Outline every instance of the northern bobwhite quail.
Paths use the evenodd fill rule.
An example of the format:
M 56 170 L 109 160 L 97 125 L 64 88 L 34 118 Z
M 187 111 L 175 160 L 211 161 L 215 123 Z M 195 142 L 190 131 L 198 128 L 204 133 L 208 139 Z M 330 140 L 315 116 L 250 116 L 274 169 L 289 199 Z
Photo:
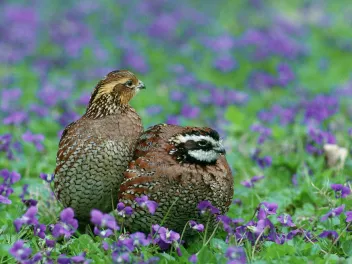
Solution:
M 97 84 L 91 96 L 86 112 L 81 118 L 67 126 L 62 134 L 57 155 L 54 183 L 54 192 L 57 198 L 64 206 L 74 208 L 76 218 L 83 224 L 89 222 L 91 209 L 98 209 L 104 212 L 110 212 L 117 203 L 116 194 L 123 178 L 123 174 L 132 158 L 137 139 L 143 131 L 141 119 L 134 109 L 129 106 L 129 102 L 140 89 L 145 89 L 143 82 L 139 81 L 134 74 L 126 70 L 112 71 Z
M 231 171 L 225 157 L 225 152 L 218 134 L 215 130 L 209 128 L 191 127 L 183 127 L 172 125 L 159 124 L 149 129 L 142 134 L 137 143 L 134 157 L 125 173 L 125 178 L 120 188 L 119 195 L 119 200 L 135 208 L 135 212 L 130 219 L 126 219 L 125 225 L 131 232 L 138 231 L 148 232 L 152 224 L 161 224 L 164 217 L 169 214 L 163 226 L 176 231 L 181 232 L 188 220 L 196 220 L 205 224 L 205 219 L 200 218 L 197 206 L 200 201 L 206 200 L 219 209 L 221 214 L 227 213 L 233 196 L 233 179 Z M 149 214 L 146 210 L 136 205 L 135 198 L 146 194 L 152 200 L 156 201 L 159 205 L 154 215 Z

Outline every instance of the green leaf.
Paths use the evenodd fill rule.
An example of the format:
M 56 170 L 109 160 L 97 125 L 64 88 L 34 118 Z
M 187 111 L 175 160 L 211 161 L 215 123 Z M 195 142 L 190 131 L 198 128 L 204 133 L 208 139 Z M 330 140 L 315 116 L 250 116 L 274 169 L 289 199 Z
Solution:
M 342 243 L 342 248 L 344 252 L 347 256 L 352 256 L 352 240 L 350 239 L 351 240 L 347 240 Z
M 286 255 L 294 255 L 296 251 L 296 248 L 293 246 L 285 244 L 281 245 L 277 244 L 271 244 L 266 250 L 264 258 L 268 260 L 282 257 Z

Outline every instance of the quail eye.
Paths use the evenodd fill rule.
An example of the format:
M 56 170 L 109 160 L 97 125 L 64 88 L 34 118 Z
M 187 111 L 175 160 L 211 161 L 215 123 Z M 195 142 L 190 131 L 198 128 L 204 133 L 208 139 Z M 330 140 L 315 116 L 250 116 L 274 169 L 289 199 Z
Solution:
M 206 146 L 208 143 L 206 140 L 202 140 L 198 142 L 198 145 L 202 147 Z
M 125 84 L 125 86 L 130 87 L 131 87 L 133 83 L 132 84 L 132 80 L 128 80 Z

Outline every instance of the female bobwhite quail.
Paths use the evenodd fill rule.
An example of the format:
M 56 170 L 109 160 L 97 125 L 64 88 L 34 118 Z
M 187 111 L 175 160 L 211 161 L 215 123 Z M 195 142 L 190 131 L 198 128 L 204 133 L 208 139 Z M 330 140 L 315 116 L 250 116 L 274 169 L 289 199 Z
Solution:
M 98 209 L 104 212 L 111 212 L 117 203 L 116 193 L 123 178 L 123 174 L 132 158 L 136 142 L 143 130 L 141 120 L 135 110 L 129 106 L 129 102 L 140 89 L 145 89 L 143 82 L 139 81 L 134 74 L 126 70 L 112 71 L 97 84 L 91 96 L 86 112 L 81 118 L 67 126 L 62 134 L 57 155 L 54 183 L 54 191 L 57 198 L 64 206 L 74 208 L 76 218 L 83 224 L 89 222 L 91 209 Z
M 205 223 L 205 219 L 201 219 L 196 206 L 202 201 L 209 201 L 214 206 L 218 208 L 221 214 L 227 213 L 233 196 L 233 179 L 231 171 L 224 155 L 225 151 L 219 138 L 219 134 L 213 129 L 196 127 L 183 127 L 172 125 L 159 124 L 149 129 L 142 134 L 137 143 L 134 157 L 125 173 L 125 178 L 120 188 L 119 195 L 119 200 L 135 208 L 135 213 L 125 222 L 127 229 L 133 232 L 138 231 L 149 232 L 152 224 L 161 224 L 167 213 L 168 215 L 162 225 L 176 231 L 181 232 L 189 219 Z M 136 205 L 135 198 L 146 195 L 152 200 L 156 201 L 159 205 L 155 213 L 151 215 L 144 209 Z

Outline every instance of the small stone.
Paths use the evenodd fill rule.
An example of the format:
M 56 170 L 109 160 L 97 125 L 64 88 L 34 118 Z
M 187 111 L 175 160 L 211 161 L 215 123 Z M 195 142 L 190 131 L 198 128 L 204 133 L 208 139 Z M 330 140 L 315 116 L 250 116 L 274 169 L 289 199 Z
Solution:
M 331 168 L 335 167 L 338 169 L 342 169 L 344 166 L 344 164 L 348 154 L 348 150 L 347 149 L 334 144 L 325 144 L 323 148 L 324 150 L 325 155 L 327 164 L 329 168 Z

